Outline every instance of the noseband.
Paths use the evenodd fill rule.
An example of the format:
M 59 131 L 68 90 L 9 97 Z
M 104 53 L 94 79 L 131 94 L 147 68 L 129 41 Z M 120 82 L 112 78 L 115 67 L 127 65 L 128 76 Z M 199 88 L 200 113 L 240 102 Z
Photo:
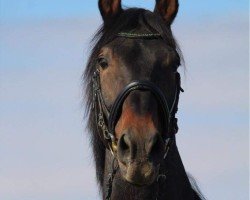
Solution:
M 110 109 L 106 106 L 101 90 L 100 77 L 100 73 L 98 69 L 94 73 L 92 78 L 93 92 L 93 102 L 92 107 L 95 111 L 96 123 L 99 128 L 98 130 L 100 137 L 107 149 L 111 151 L 112 155 L 114 156 L 117 149 L 117 140 L 115 136 L 115 127 L 119 119 L 122 107 L 124 102 L 128 96 L 132 91 L 148 91 L 152 93 L 157 100 L 163 112 L 164 118 L 164 129 L 167 133 L 165 134 L 163 138 L 165 142 L 165 148 L 164 159 L 166 158 L 170 147 L 175 138 L 175 134 L 178 132 L 177 119 L 175 115 L 178 109 L 178 104 L 180 91 L 184 92 L 183 91 L 180 85 L 180 76 L 178 72 L 176 72 L 176 87 L 174 100 L 170 108 L 169 107 L 165 95 L 161 89 L 157 85 L 150 81 L 142 80 L 137 80 L 130 83 L 123 88 L 114 102 Z M 154 39 L 161 38 L 161 34 L 143 34 L 123 33 L 119 33 L 117 37 L 122 37 L 134 39 Z M 108 188 L 106 196 L 106 200 L 108 200 L 111 198 L 112 188 L 112 184 L 114 176 L 117 170 L 112 163 L 112 172 L 108 180 Z M 164 176 L 159 174 L 158 179 Z

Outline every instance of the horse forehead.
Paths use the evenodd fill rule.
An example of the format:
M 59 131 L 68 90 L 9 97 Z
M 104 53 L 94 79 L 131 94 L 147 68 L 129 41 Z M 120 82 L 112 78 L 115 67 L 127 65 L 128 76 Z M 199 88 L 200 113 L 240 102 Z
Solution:
M 166 48 L 164 48 L 164 44 L 161 42 L 157 40 L 145 40 L 139 39 L 141 40 L 133 39 L 128 39 L 121 44 L 121 43 L 116 43 L 120 45 L 115 45 L 110 48 L 112 51 L 112 56 L 114 60 L 118 61 L 118 63 L 127 68 L 132 74 L 136 74 L 138 76 L 143 75 L 147 75 L 144 73 L 150 73 L 154 68 L 156 63 L 159 64 L 163 63 L 164 61 L 168 56 L 168 54 Z
M 168 52 L 168 48 L 165 47 L 167 47 L 163 40 L 157 39 L 131 39 L 117 38 L 114 42 L 110 44 L 110 48 L 111 48 L 114 54 L 122 58 L 126 58 L 129 56 L 131 62 L 132 62 L 137 59 L 135 58 L 145 57 L 145 59 L 160 59 L 162 54 L 166 54 Z

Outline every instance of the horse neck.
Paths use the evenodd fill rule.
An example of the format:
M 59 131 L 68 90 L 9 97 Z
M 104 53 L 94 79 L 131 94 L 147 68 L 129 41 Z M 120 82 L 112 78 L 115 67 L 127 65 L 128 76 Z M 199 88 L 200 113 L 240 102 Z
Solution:
M 156 182 L 150 186 L 140 187 L 136 187 L 128 183 L 122 179 L 118 170 L 115 176 L 112 186 L 112 199 L 127 200 L 141 199 L 148 200 L 155 199 L 158 191 L 158 199 L 163 199 L 178 200 L 183 199 L 188 200 L 192 200 L 196 199 L 196 195 L 191 186 L 176 145 L 175 140 L 172 145 L 167 158 L 161 166 L 161 174 L 165 174 L 166 178 L 164 182 L 160 184 Z M 109 175 L 112 171 L 112 167 L 111 164 L 113 159 L 113 155 L 106 149 L 106 154 L 105 167 L 103 187 L 103 198 L 104 200 L 107 193 L 107 186 Z
M 166 180 L 164 185 L 163 183 L 162 191 L 166 191 L 165 196 L 172 200 L 179 199 L 191 200 L 196 199 L 196 195 L 194 191 L 193 190 L 183 164 L 176 144 L 175 140 L 171 148 L 168 156 L 166 161 L 163 166 L 164 170 L 163 170 L 166 174 Z

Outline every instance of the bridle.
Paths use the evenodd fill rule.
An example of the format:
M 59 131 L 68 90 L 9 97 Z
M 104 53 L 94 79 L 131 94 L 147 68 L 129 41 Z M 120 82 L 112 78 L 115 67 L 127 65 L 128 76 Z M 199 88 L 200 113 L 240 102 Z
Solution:
M 115 135 L 115 127 L 119 118 L 121 111 L 122 106 L 124 102 L 128 96 L 132 91 L 148 91 L 152 93 L 159 103 L 163 112 L 164 120 L 164 130 L 167 130 L 167 134 L 164 135 L 165 146 L 164 159 L 165 160 L 167 156 L 172 143 L 175 139 L 175 134 L 178 132 L 177 119 L 174 115 L 177 113 L 178 107 L 179 95 L 182 90 L 180 82 L 180 74 L 176 71 L 176 87 L 174 100 L 170 108 L 169 107 L 165 95 L 161 89 L 157 85 L 150 81 L 142 80 L 137 80 L 133 81 L 124 87 L 114 102 L 110 109 L 106 106 L 101 90 L 100 77 L 100 73 L 99 69 L 96 69 L 93 75 L 92 80 L 93 92 L 92 109 L 94 109 L 96 119 L 96 123 L 98 127 L 98 132 L 103 143 L 107 149 L 111 152 L 113 156 L 112 171 L 109 177 L 107 186 L 107 190 L 105 199 L 110 200 L 112 191 L 112 185 L 115 174 L 119 166 L 115 166 L 115 153 L 117 149 L 117 141 Z M 141 34 L 127 33 L 121 32 L 123 33 L 118 33 L 117 37 L 122 37 L 134 39 L 155 39 L 161 38 L 161 35 L 157 33 Z M 164 174 L 159 174 L 157 181 L 165 176 Z

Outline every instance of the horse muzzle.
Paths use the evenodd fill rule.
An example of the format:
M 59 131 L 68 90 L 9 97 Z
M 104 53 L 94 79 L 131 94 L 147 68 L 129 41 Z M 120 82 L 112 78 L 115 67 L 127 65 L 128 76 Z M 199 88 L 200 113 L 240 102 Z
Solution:
M 132 184 L 139 186 L 151 185 L 156 179 L 159 173 L 160 163 L 162 162 L 164 155 L 164 143 L 159 133 L 152 134 L 148 137 L 144 136 L 144 138 L 140 139 L 130 132 L 126 134 L 122 135 L 118 142 L 117 154 L 117 158 L 121 175 L 123 179 Z

